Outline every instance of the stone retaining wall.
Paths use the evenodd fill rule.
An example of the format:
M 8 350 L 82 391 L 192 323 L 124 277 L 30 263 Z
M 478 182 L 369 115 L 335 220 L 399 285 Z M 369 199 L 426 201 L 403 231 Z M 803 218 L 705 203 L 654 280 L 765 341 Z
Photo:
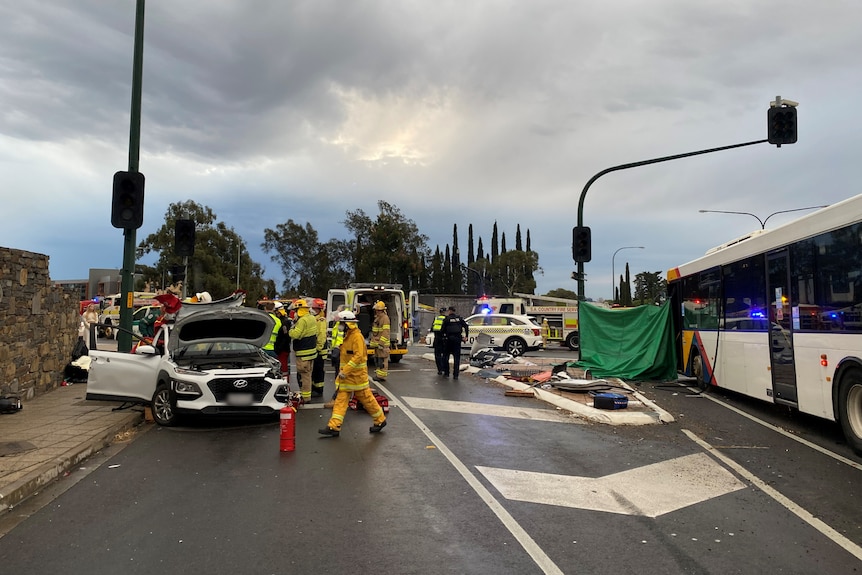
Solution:
M 15 394 L 25 401 L 56 388 L 62 383 L 64 368 L 71 359 L 71 354 L 78 337 L 78 300 L 73 292 L 53 285 L 49 276 L 49 259 L 46 255 L 8 248 L 0 247 L 0 395 Z

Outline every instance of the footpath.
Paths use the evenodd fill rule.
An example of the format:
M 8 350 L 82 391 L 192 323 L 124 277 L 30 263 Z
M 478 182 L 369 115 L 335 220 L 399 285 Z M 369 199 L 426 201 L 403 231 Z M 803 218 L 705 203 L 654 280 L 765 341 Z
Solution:
M 0 515 L 52 483 L 68 475 L 75 466 L 115 442 L 125 440 L 144 419 L 144 409 L 139 406 L 120 410 L 117 403 L 85 400 L 86 384 L 74 384 L 60 387 L 26 402 L 18 413 L 0 414 Z M 574 393 L 548 386 L 544 388 L 529 380 L 529 376 L 566 360 L 542 358 L 540 363 L 525 362 L 503 366 L 499 376 L 490 371 L 462 365 L 462 371 L 493 381 L 508 389 L 531 393 L 524 393 L 592 422 L 616 425 L 640 425 L 672 422 L 673 417 L 620 380 L 606 380 L 622 390 L 629 397 L 627 409 L 609 410 L 595 408 L 591 395 L 584 393 Z M 423 354 L 422 358 L 434 362 L 433 354 Z M 108 348 L 100 340 L 99 349 Z

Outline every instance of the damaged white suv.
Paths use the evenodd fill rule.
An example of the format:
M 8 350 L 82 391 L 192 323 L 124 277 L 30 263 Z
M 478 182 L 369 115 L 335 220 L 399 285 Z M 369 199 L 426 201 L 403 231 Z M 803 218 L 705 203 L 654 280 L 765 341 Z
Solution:
M 149 405 L 156 422 L 162 425 L 174 425 L 183 413 L 251 415 L 275 415 L 290 399 L 289 388 L 282 376 L 279 362 L 260 349 L 268 341 L 275 322 L 269 315 L 259 310 L 245 307 L 199 310 L 162 327 L 155 336 L 151 345 L 138 345 L 133 353 L 92 350 L 89 354 L 91 360 L 88 377 L 86 399 L 117 401 Z

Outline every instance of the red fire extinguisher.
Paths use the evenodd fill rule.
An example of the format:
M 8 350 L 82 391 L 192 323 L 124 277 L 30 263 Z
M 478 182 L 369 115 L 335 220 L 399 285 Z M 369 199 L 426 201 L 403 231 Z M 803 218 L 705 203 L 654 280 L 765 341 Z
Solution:
M 280 411 L 280 452 L 295 451 L 295 416 L 296 410 L 292 405 L 288 404 L 283 407 Z

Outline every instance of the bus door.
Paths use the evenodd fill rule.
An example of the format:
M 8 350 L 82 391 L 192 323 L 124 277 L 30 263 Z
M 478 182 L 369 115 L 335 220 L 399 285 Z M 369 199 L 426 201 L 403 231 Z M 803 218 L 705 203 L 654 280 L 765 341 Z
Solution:
M 797 405 L 797 393 L 792 331 L 793 324 L 791 314 L 788 251 L 784 249 L 767 255 L 768 275 L 768 283 L 767 290 L 769 305 L 771 365 L 773 398 L 775 402 L 795 406 Z

